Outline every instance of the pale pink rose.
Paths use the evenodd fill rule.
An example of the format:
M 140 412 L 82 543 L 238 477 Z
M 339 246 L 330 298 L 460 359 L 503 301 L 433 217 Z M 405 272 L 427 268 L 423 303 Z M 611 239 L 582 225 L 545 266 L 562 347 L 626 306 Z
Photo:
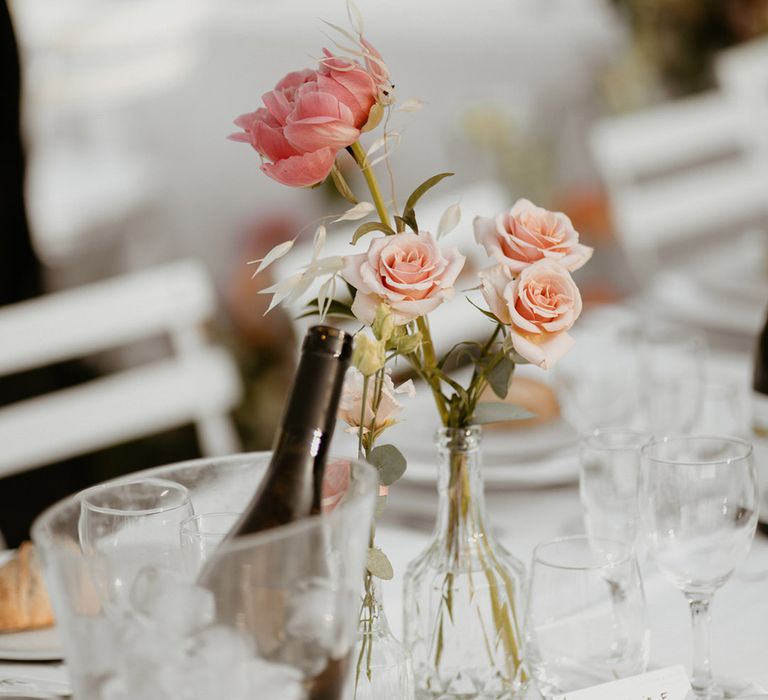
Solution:
M 441 251 L 434 237 L 429 232 L 404 232 L 396 235 L 377 238 L 372 241 L 367 253 L 345 257 L 342 277 L 357 290 L 351 310 L 358 319 L 368 324 L 373 323 L 379 303 L 384 303 L 392 309 L 395 325 L 402 325 L 433 310 L 443 302 L 452 298 L 454 291 L 453 286 L 465 262 L 465 257 L 454 248 Z
M 260 167 L 266 174 L 281 183 L 290 186 L 311 186 L 324 180 L 330 173 L 337 152 L 357 141 L 378 95 L 377 83 L 368 71 L 355 62 L 333 56 L 326 50 L 318 70 L 304 70 L 287 74 L 273 89 L 261 97 L 265 106 L 251 113 L 242 115 L 234 121 L 243 131 L 230 135 L 229 139 L 248 143 L 267 161 Z
M 579 243 L 579 235 L 566 215 L 559 212 L 552 212 L 537 206 L 526 199 L 519 199 L 508 213 L 501 213 L 494 218 L 476 217 L 474 221 L 475 238 L 496 261 L 508 267 L 513 273 L 519 273 L 530 264 L 543 259 L 556 261 L 569 270 L 574 271 L 583 266 L 592 256 L 593 249 Z
M 348 370 L 346 375 L 337 416 L 349 426 L 345 431 L 349 433 L 357 433 L 359 428 L 362 415 L 364 423 L 364 433 L 369 433 L 372 422 L 375 434 L 397 423 L 397 416 L 402 412 L 404 405 L 398 400 L 397 395 L 403 395 L 412 398 L 416 395 L 413 382 L 409 380 L 396 387 L 391 378 L 389 368 L 385 372 L 382 390 L 382 396 L 374 422 L 373 401 L 373 383 L 369 381 L 369 388 L 366 394 L 365 409 L 363 414 L 363 391 L 364 377 L 358 370 L 353 367 Z
M 574 341 L 567 333 L 581 312 L 582 304 L 580 293 L 568 270 L 559 263 L 547 260 L 540 260 L 527 267 L 515 278 L 503 264 L 480 272 L 480 276 L 483 295 L 491 310 L 501 321 L 509 326 L 510 337 L 515 351 L 528 361 L 545 369 L 551 368 L 572 346 Z

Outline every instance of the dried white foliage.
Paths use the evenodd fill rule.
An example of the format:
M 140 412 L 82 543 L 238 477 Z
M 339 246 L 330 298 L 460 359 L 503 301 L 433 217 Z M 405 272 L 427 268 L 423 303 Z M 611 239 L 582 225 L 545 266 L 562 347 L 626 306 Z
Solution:
M 277 245 L 270 250 L 264 258 L 247 262 L 250 264 L 260 263 L 252 276 L 254 277 L 274 262 L 288 253 L 292 248 L 294 244 L 294 240 L 289 240 Z
M 438 239 L 455 229 L 458 225 L 461 219 L 461 212 L 460 205 L 458 202 L 449 206 L 443 213 L 438 224 L 437 235 Z
M 344 221 L 353 221 L 361 219 L 371 213 L 375 209 L 374 205 L 369 202 L 360 202 L 346 212 L 340 217 L 334 220 L 333 223 Z

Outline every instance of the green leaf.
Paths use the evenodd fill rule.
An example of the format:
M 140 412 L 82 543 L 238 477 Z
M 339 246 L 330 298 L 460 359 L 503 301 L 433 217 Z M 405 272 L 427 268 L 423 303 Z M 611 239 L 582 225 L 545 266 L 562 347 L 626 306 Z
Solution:
M 372 575 L 383 580 L 391 580 L 394 574 L 392 565 L 387 556 L 379 548 L 369 548 L 366 559 L 366 568 Z
M 375 447 L 370 453 L 368 457 L 369 462 L 379 470 L 379 482 L 381 485 L 388 486 L 396 482 L 405 473 L 407 465 L 406 459 L 394 445 L 388 444 Z
M 468 302 L 484 315 L 495 323 L 502 323 L 498 317 L 494 314 L 489 311 L 485 310 L 480 307 L 468 297 L 465 297 Z
M 433 176 L 429 178 L 421 184 L 412 192 L 407 201 L 403 213 L 403 218 L 407 221 L 410 213 L 412 214 L 416 204 L 421 197 L 430 189 L 436 185 L 445 178 L 454 175 L 450 172 L 445 172 Z
M 337 164 L 334 164 L 331 170 L 331 177 L 338 193 L 346 200 L 352 204 L 357 204 L 358 201 L 342 174 Z
M 366 234 L 376 230 L 381 231 L 388 235 L 395 235 L 396 232 L 390 227 L 383 223 L 377 221 L 373 221 L 362 224 L 358 227 L 355 232 L 352 239 L 352 244 L 356 244 L 359 239 Z
M 407 225 L 415 232 L 418 232 L 418 230 L 415 218 L 413 216 L 407 219 L 397 215 L 395 215 L 394 218 L 397 224 L 397 232 L 404 232 Z
M 536 415 L 520 407 L 511 404 L 498 402 L 484 402 L 477 404 L 474 415 L 474 422 L 478 424 L 484 424 L 520 420 L 531 418 Z
M 334 299 L 331 302 L 325 316 L 335 317 L 350 318 L 356 318 L 352 312 L 349 305 Z M 295 318 L 298 320 L 320 314 L 317 298 L 307 304 L 307 310 Z
M 508 393 L 510 381 L 515 367 L 514 361 L 505 354 L 500 361 L 486 374 L 486 378 L 495 395 L 501 399 L 505 399 Z

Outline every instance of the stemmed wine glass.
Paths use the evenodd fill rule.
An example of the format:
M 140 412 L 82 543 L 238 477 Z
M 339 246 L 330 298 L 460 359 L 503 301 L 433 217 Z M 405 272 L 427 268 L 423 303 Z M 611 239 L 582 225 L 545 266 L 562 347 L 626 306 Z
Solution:
M 738 438 L 713 436 L 677 436 L 655 440 L 642 448 L 639 490 L 639 515 L 648 548 L 663 574 L 683 592 L 689 603 L 693 628 L 694 654 L 691 684 L 696 699 L 716 700 L 724 697 L 723 689 L 716 686 L 711 673 L 709 636 L 710 604 L 715 591 L 723 585 L 748 554 L 756 527 L 758 492 L 756 472 L 752 458 L 752 445 Z

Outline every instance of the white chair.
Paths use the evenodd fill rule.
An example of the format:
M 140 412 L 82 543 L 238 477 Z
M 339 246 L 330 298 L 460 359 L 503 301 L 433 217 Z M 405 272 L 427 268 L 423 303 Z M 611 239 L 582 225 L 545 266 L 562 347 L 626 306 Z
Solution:
M 753 145 L 753 155 L 768 161 L 768 39 L 762 38 L 733 47 L 719 53 L 715 61 L 715 70 L 718 82 L 724 94 L 736 104 L 741 106 L 744 117 L 742 135 L 748 148 Z
M 705 94 L 669 103 L 643 111 L 603 120 L 596 125 L 591 135 L 592 151 L 609 196 L 617 234 L 637 275 L 643 280 L 661 267 L 691 256 L 686 251 L 675 260 L 675 246 L 685 251 L 684 243 L 691 239 L 719 240 L 768 223 L 768 159 L 758 158 L 743 137 L 746 116 L 742 105 L 718 92 Z
M 9 474 L 190 423 L 195 423 L 202 453 L 208 456 L 238 452 L 239 444 L 228 413 L 240 399 L 241 387 L 237 367 L 227 352 L 209 344 L 201 327 L 215 312 L 215 297 L 207 273 L 198 262 L 181 261 L 165 266 L 45 296 L 0 309 L 0 375 L 6 375 L 115 348 L 144 339 L 165 336 L 170 342 L 173 356 L 147 364 L 118 371 L 86 383 L 5 406 L 0 409 L 0 475 Z

